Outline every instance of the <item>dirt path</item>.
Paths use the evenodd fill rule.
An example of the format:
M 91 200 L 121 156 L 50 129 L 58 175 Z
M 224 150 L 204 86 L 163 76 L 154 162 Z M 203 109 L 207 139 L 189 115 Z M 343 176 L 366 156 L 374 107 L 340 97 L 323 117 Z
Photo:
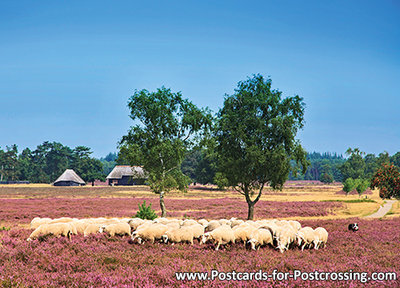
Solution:
M 384 216 L 391 210 L 392 206 L 396 201 L 397 200 L 387 200 L 385 204 L 384 205 L 380 207 L 378 211 L 372 214 L 365 217 L 366 218 L 380 218 Z

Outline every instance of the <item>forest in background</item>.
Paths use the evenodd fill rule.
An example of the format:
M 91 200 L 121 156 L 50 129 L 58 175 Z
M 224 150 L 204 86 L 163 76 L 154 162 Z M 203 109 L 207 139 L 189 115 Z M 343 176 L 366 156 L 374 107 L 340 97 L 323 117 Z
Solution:
M 110 153 L 104 157 L 97 159 L 91 156 L 92 152 L 90 148 L 83 146 L 71 148 L 60 143 L 45 141 L 33 150 L 26 148 L 19 152 L 17 145 L 7 146 L 4 150 L 0 148 L 0 181 L 28 181 L 32 183 L 52 183 L 67 169 L 74 169 L 84 181 L 89 182 L 96 180 L 104 181 L 106 177 L 116 165 L 127 165 L 122 161 L 118 161 L 118 153 Z M 360 177 L 370 179 L 382 164 L 391 162 L 400 168 L 400 151 L 391 156 L 386 152 L 381 153 L 377 156 L 373 154 L 366 154 L 356 149 L 347 152 L 347 158 L 341 154 L 327 152 L 323 153 L 315 152 L 307 153 L 307 159 L 310 164 L 305 174 L 297 173 L 297 175 L 289 174 L 289 180 L 319 180 L 326 183 L 334 182 L 342 182 L 350 177 L 355 179 Z M 216 171 L 216 156 L 201 149 L 193 149 L 186 156 L 181 166 L 183 173 L 191 178 L 193 182 L 204 184 L 217 184 L 219 175 Z

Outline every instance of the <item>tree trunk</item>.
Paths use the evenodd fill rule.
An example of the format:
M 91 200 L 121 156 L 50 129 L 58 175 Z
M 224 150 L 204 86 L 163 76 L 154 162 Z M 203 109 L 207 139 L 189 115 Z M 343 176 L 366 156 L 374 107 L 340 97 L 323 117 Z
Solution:
M 247 220 L 253 220 L 254 216 L 254 207 L 255 203 L 252 201 L 251 201 L 246 202 L 248 203 L 248 215 Z
M 161 213 L 161 217 L 166 217 L 167 213 L 166 215 L 166 209 L 164 201 L 164 192 L 161 192 L 160 195 L 160 203 Z
M 92 186 L 94 186 L 94 180 L 92 180 Z

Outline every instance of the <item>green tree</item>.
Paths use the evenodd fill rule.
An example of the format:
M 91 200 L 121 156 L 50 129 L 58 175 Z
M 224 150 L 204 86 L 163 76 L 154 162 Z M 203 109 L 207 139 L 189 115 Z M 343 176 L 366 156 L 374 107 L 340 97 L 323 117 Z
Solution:
M 218 114 L 218 121 L 215 131 L 217 144 L 216 149 L 218 156 L 218 171 L 223 174 L 228 184 L 245 197 L 248 207 L 248 219 L 254 219 L 254 207 L 261 197 L 264 186 L 269 185 L 275 189 L 281 189 L 289 174 L 289 170 L 297 171 L 290 165 L 290 160 L 296 160 L 297 165 L 302 166 L 304 174 L 308 164 L 306 160 L 306 153 L 299 141 L 295 139 L 298 130 L 303 127 L 304 119 L 304 106 L 303 99 L 297 96 L 281 99 L 281 91 L 271 89 L 271 81 L 258 74 L 245 81 L 239 82 L 234 94 L 225 98 L 223 107 Z
M 6 151 L 4 151 L 0 149 L 0 181 L 6 180 L 11 181 L 9 180 L 13 181 L 17 179 L 16 178 L 18 167 L 18 152 L 17 145 L 13 144 L 15 145 L 7 146 L 6 147 Z
M 192 182 L 198 182 L 197 178 L 196 171 L 198 164 L 202 157 L 202 152 L 198 149 L 193 149 L 187 152 L 181 165 L 181 169 L 184 174 L 190 178 Z
M 119 159 L 126 161 L 131 165 L 142 165 L 149 177 L 148 181 L 153 192 L 160 195 L 160 206 L 163 218 L 167 215 L 164 201 L 164 194 L 174 188 L 185 192 L 190 179 L 181 172 L 181 165 L 185 155 L 194 143 L 211 124 L 212 119 L 207 109 L 199 109 L 187 99 L 183 99 L 180 92 L 174 93 L 169 89 L 163 87 L 154 92 L 150 92 L 146 90 L 136 91 L 128 103 L 131 119 L 136 122 L 122 139 L 119 144 Z
M 91 182 L 94 187 L 94 180 L 100 180 L 104 181 L 105 177 L 103 170 L 103 165 L 101 161 L 97 159 L 90 157 L 92 153 L 89 147 L 83 146 L 77 146 L 72 153 L 72 161 L 71 166 L 80 177 L 86 182 Z
M 374 174 L 377 170 L 379 166 L 377 160 L 377 159 L 374 154 L 368 154 L 364 157 L 365 165 L 365 178 L 370 179 L 371 179 Z
M 397 153 L 393 155 L 390 159 L 391 162 L 396 166 L 400 168 L 400 152 L 397 152 Z
M 365 192 L 368 187 L 369 187 L 370 183 L 367 179 L 361 179 L 359 178 L 354 181 L 355 188 L 359 195 L 360 196 Z
M 332 183 L 334 180 L 332 175 L 326 172 L 325 172 L 322 174 L 321 175 L 319 180 L 324 183 L 327 184 Z
M 354 179 L 350 177 L 351 178 L 347 178 L 343 184 L 343 191 L 345 191 L 346 195 L 346 196 L 352 191 L 355 189 L 355 183 Z
M 348 178 L 352 178 L 355 179 L 360 178 L 364 178 L 365 176 L 365 163 L 363 157 L 363 155 L 366 153 L 359 150 L 361 149 L 357 148 L 353 149 L 349 148 L 346 152 L 346 153 L 349 157 L 346 162 L 343 163 L 340 168 L 342 175 L 342 181 L 344 181 Z
M 32 179 L 32 173 L 33 169 L 32 164 L 33 166 L 32 159 L 32 152 L 29 148 L 25 148 L 18 157 L 18 179 L 20 180 L 24 180 L 31 181 Z

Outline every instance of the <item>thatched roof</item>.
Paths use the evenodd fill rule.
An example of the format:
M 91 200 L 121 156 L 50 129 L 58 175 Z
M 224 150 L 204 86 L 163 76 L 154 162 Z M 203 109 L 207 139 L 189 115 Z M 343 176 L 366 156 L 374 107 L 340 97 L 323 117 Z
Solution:
M 68 181 L 77 183 L 81 184 L 85 184 L 85 182 L 78 176 L 74 170 L 70 169 L 66 169 L 65 171 L 54 183 L 66 181 L 64 182 L 68 182 Z
M 114 168 L 106 178 L 109 179 L 120 179 L 124 176 L 131 176 L 134 178 L 138 179 L 142 179 L 147 178 L 146 174 L 142 167 L 138 166 L 119 165 L 114 167 Z

